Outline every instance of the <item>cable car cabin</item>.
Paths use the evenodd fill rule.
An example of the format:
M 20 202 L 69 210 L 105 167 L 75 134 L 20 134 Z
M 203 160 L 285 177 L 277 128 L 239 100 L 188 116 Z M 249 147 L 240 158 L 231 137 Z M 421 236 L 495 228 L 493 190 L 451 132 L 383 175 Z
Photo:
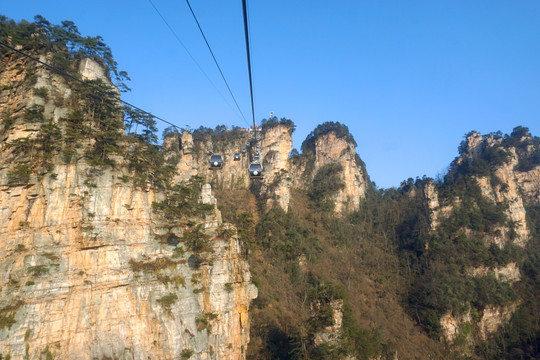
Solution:
M 250 176 L 251 178 L 260 179 L 264 176 L 262 176 L 263 169 L 262 165 L 260 163 L 256 163 L 254 162 L 249 166 L 249 170 Z
M 210 164 L 210 169 L 221 169 L 223 165 L 223 159 L 221 155 L 219 154 L 213 154 L 210 158 L 209 162 Z
M 236 161 L 240 161 L 240 153 L 236 152 L 235 154 L 234 152 L 233 160 Z

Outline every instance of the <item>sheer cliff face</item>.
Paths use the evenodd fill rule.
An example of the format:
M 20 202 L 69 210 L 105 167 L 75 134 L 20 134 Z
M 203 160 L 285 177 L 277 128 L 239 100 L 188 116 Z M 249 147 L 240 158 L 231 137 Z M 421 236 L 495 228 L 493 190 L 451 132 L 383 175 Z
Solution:
M 335 210 L 337 214 L 341 214 L 350 211 L 359 209 L 360 200 L 365 197 L 368 185 L 367 180 L 367 175 L 361 165 L 358 163 L 354 145 L 341 138 L 336 137 L 335 133 L 331 132 L 317 138 L 315 149 L 315 172 L 325 165 L 332 163 L 339 163 L 342 167 L 341 177 L 345 186 L 335 196 Z
M 135 188 L 126 178 L 128 174 L 119 161 L 115 169 L 91 167 L 83 158 L 68 162 L 53 158 L 50 164 L 28 173 L 22 165 L 38 161 L 32 154 L 16 153 L 12 144 L 43 135 L 43 127 L 56 124 L 61 128 L 70 111 L 68 104 L 72 101 L 70 85 L 61 78 L 38 68 L 27 74 L 27 62 L 9 58 L 0 76 L 0 104 L 0 113 L 4 116 L 1 130 L 0 163 L 0 354 L 15 359 L 49 357 L 60 359 L 120 358 L 125 359 L 177 359 L 183 354 L 193 354 L 192 359 L 226 358 L 243 360 L 249 337 L 248 308 L 257 291 L 250 281 L 250 273 L 234 228 L 222 223 L 209 187 L 204 187 L 200 201 L 210 205 L 206 215 L 195 215 L 186 220 L 189 224 L 168 228 L 166 222 L 153 211 L 152 204 L 167 197 L 162 191 Z M 209 243 L 203 252 L 194 252 L 181 236 L 194 227 L 199 228 Z M 36 104 L 44 107 L 39 122 L 28 122 L 29 109 Z M 35 96 L 36 88 L 48 88 L 48 96 Z M 161 239 L 176 234 L 172 243 Z M 31 75 L 32 82 L 25 81 Z

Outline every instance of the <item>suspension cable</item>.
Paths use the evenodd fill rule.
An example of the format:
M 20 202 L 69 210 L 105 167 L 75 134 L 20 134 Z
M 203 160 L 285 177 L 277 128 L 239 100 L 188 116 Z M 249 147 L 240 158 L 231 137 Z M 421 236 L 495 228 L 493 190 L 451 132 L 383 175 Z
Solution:
M 148 0 L 155 11 L 173 35 L 174 37 L 186 52 L 191 59 L 196 65 L 212 86 L 224 101 L 237 116 L 239 116 L 231 105 L 225 98 L 224 96 L 207 74 L 199 63 L 191 53 L 186 46 L 182 41 L 176 32 L 172 27 L 166 20 L 152 0 Z M 247 123 L 244 115 L 240 109 L 238 108 L 242 119 Z M 233 98 L 234 101 L 234 95 Z
M 234 95 L 233 94 L 231 89 L 227 81 L 217 60 L 213 52 L 205 35 L 199 22 L 189 1 L 190 0 L 186 0 L 187 4 L 203 38 L 212 57 L 220 73 L 222 78 L 225 83 L 228 90 L 242 117 L 247 124 L 247 121 L 243 113 L 240 108 Z
M 63 70 L 42 61 L 33 56 L 28 54 L 9 45 L 1 41 L 0 40 L 0 45 L 43 65 L 47 68 L 51 70 L 55 71 L 63 75 L 84 85 L 89 87 L 110 98 L 118 101 L 122 103 L 140 111 L 154 118 L 174 127 L 179 130 L 183 130 L 181 128 L 170 122 L 166 120 L 140 108 L 128 102 L 123 100 L 119 97 L 113 94 L 112 92 L 106 91 L 88 82 L 82 80 L 68 73 Z
M 242 0 L 243 16 L 244 27 L 246 47 L 247 59 L 249 79 L 250 90 L 251 104 L 252 112 L 253 126 L 256 135 L 256 126 L 255 117 L 254 104 L 253 95 L 252 74 L 251 65 L 249 41 L 249 33 L 247 17 L 247 9 L 246 0 Z

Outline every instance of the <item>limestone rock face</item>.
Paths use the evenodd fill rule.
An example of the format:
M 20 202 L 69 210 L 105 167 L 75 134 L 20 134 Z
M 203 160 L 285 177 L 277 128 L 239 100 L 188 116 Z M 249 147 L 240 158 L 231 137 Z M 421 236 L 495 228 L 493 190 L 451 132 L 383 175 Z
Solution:
M 90 80 L 94 80 L 98 79 L 112 85 L 105 71 L 105 68 L 101 65 L 95 60 L 90 58 L 85 58 L 80 61 L 79 67 L 79 72 L 83 79 Z
M 451 312 L 446 313 L 440 320 L 442 336 L 445 341 L 449 343 L 453 343 L 456 338 L 460 333 L 462 331 L 463 325 L 467 323 L 470 324 L 472 320 L 471 316 L 469 311 L 459 316 L 453 316 Z
M 521 274 L 518 265 L 514 262 L 512 262 L 503 267 L 499 267 L 491 268 L 484 266 L 482 266 L 471 269 L 468 271 L 471 276 L 478 277 L 486 276 L 491 271 L 497 280 L 503 282 L 513 283 L 519 281 L 521 278 Z
M 483 311 L 482 315 L 479 322 L 479 335 L 482 340 L 487 340 L 488 335 L 495 333 L 500 327 L 509 321 L 512 315 L 515 311 L 517 307 L 517 304 L 512 304 L 514 305 L 504 307 L 500 306 L 492 306 L 486 307 Z
M 24 166 L 17 168 L 14 157 L 26 165 L 25 154 L 14 154 L 13 141 L 33 138 L 43 126 L 56 123 L 70 111 L 67 105 L 72 99 L 69 84 L 62 78 L 18 60 L 8 61 L 0 76 L 0 100 L 0 113 L 10 115 L 13 120 L 2 122 L 0 152 L 0 353 L 14 360 L 47 358 L 62 359 L 177 359 L 192 352 L 191 359 L 244 359 L 249 337 L 248 312 L 251 300 L 257 296 L 236 230 L 231 225 L 222 223 L 210 186 L 204 186 L 199 201 L 214 208 L 205 215 L 195 215 L 173 228 L 168 228 L 162 217 L 155 213 L 152 205 L 165 199 L 167 194 L 151 188 L 142 189 L 125 180 L 127 173 L 120 160 L 115 168 L 90 166 L 82 157 L 68 162 L 55 157 L 51 165 L 27 174 Z M 203 251 L 194 251 L 181 236 L 194 228 L 199 229 L 209 244 Z M 39 121 L 28 121 L 29 109 L 36 105 L 41 106 Z M 29 83 L 20 68 L 32 71 L 37 81 Z M 47 95 L 33 95 L 33 89 L 47 87 Z M 83 138 L 78 145 L 83 147 L 87 144 Z
M 515 303 L 509 306 L 489 306 L 483 309 L 475 325 L 479 330 L 477 334 L 480 340 L 485 341 L 489 335 L 495 333 L 502 326 L 509 321 L 519 304 Z M 460 335 L 470 346 L 474 343 L 472 338 L 473 334 L 470 330 L 473 320 L 469 311 L 459 316 L 454 316 L 449 312 L 442 317 L 440 322 L 444 341 L 450 344 L 454 343 Z
M 523 247 L 530 237 L 530 233 L 527 227 L 526 212 L 522 197 L 520 193 L 520 188 L 518 178 L 514 169 L 518 162 L 518 158 L 514 149 L 510 149 L 510 160 L 495 170 L 494 174 L 500 181 L 502 185 L 496 186 L 491 186 L 491 180 L 487 177 L 478 178 L 478 183 L 482 192 L 482 195 L 491 199 L 498 203 L 504 203 L 508 204 L 507 215 L 513 225 L 513 229 L 516 235 L 513 241 L 515 244 Z M 503 248 L 505 241 L 510 229 L 505 227 L 500 227 L 501 236 L 494 236 L 492 241 Z
M 441 219 L 446 218 L 451 212 L 454 206 L 449 205 L 442 207 L 440 206 L 438 194 L 436 186 L 433 182 L 428 182 L 423 189 L 425 206 L 429 211 L 430 226 L 432 231 L 436 230 L 440 224 Z
M 292 138 L 290 128 L 287 126 L 279 124 L 266 130 L 263 134 L 261 145 L 261 153 L 263 161 L 264 175 L 263 185 L 260 190 L 266 201 L 267 209 L 277 206 L 288 212 L 290 197 L 290 190 L 292 186 L 290 175 L 290 164 L 289 155 L 292 149 Z
M 188 131 L 183 131 L 179 139 L 173 134 L 163 140 L 169 143 L 179 141 L 179 146 L 166 147 L 167 150 L 176 154 L 177 158 L 177 180 L 181 181 L 185 181 L 195 175 L 203 177 L 207 181 L 216 185 L 221 189 L 238 189 L 247 188 L 250 183 L 248 170 L 249 164 L 249 154 L 240 152 L 242 148 L 246 147 L 245 143 L 249 138 L 247 131 L 242 131 L 243 135 L 226 143 L 217 142 L 213 143 L 209 135 L 203 140 L 194 140 L 193 135 Z M 211 169 L 209 161 L 210 157 L 214 153 L 222 155 L 224 163 L 221 169 Z M 241 155 L 240 161 L 234 161 L 234 155 L 238 151 Z
M 174 258 L 173 247 L 161 245 L 154 237 L 159 222 L 152 213 L 151 206 L 159 194 L 132 189 L 122 184 L 112 171 L 93 178 L 94 185 L 84 184 L 86 168 L 80 164 L 55 168 L 56 178 L 47 177 L 34 185 L 22 187 L 2 187 L 0 194 L 1 209 L 0 246 L 0 281 L 2 285 L 1 304 L 22 304 L 16 312 L 13 325 L 0 330 L 0 348 L 14 359 L 22 359 L 26 351 L 35 359 L 47 348 L 59 359 L 125 358 L 130 359 L 176 359 L 184 349 L 192 349 L 196 359 L 221 358 L 242 359 L 249 339 L 248 309 L 250 302 L 256 295 L 256 289 L 250 282 L 249 268 L 241 253 L 240 243 L 235 236 L 226 239 L 218 236 L 217 231 L 221 224 L 218 213 L 200 220 L 211 239 L 213 251 L 199 268 L 190 267 L 190 257 L 194 255 L 187 248 L 184 256 Z M 207 186 L 202 201 L 211 201 L 211 195 Z M 201 329 L 199 319 L 207 319 L 209 325 Z
M 332 323 L 321 330 L 315 334 L 314 341 L 315 345 L 327 344 L 335 346 L 338 345 L 342 337 L 343 313 L 343 300 L 339 299 L 336 299 L 331 301 L 329 305 L 331 309 L 332 313 Z M 320 310 L 321 305 L 319 302 L 315 302 L 312 306 L 312 313 L 315 313 Z
M 367 180 L 367 175 L 361 165 L 357 163 L 354 145 L 341 138 L 336 137 L 334 131 L 316 138 L 315 147 L 315 157 L 314 173 L 325 165 L 332 163 L 337 163 L 341 165 L 343 170 L 341 175 L 344 183 L 344 188 L 337 193 L 335 197 L 335 210 L 337 214 L 341 214 L 347 211 L 357 210 L 359 208 L 360 200 L 365 197 L 368 185 Z
M 320 136 L 315 145 L 315 158 L 313 170 L 307 177 L 305 173 L 306 167 L 305 163 L 297 163 L 289 157 L 292 149 L 292 132 L 289 126 L 280 124 L 266 128 L 261 137 L 260 147 L 246 146 L 246 142 L 251 136 L 246 129 L 240 137 L 232 136 L 227 143 L 215 141 L 209 136 L 204 140 L 194 140 L 191 133 L 184 131 L 181 136 L 172 135 L 164 140 L 165 149 L 178 158 L 177 167 L 177 180 L 184 181 L 195 175 L 201 176 L 209 182 L 215 184 L 222 190 L 249 188 L 263 199 L 267 209 L 278 206 L 287 212 L 289 205 L 291 189 L 309 190 L 314 176 L 319 169 L 327 164 L 338 163 L 343 169 L 340 175 L 345 185 L 334 197 L 336 213 L 341 214 L 358 209 L 361 199 L 365 197 L 368 186 L 367 175 L 355 151 L 354 145 L 341 138 L 337 138 L 333 132 Z M 251 180 L 247 169 L 257 150 L 264 169 L 262 180 Z M 221 170 L 210 169 L 208 159 L 213 152 L 223 155 L 224 164 Z M 242 153 L 240 161 L 233 161 L 234 152 Z M 246 154 L 240 151 L 247 147 Z
M 522 247 L 526 244 L 530 236 L 530 232 L 527 226 L 525 202 L 540 202 L 540 165 L 526 172 L 516 170 L 520 159 L 514 147 L 506 150 L 509 155 L 508 160 L 495 168 L 492 174 L 497 181 L 493 185 L 493 179 L 488 176 L 477 176 L 476 180 L 483 196 L 492 200 L 498 204 L 506 204 L 507 208 L 505 212 L 510 222 L 510 226 L 501 226 L 485 239 L 487 243 L 494 243 L 503 248 L 508 238 L 515 244 Z M 450 215 L 454 207 L 460 203 L 459 199 L 454 200 L 454 203 L 444 206 L 440 206 L 436 186 L 431 183 L 425 186 L 424 193 L 426 204 L 430 211 L 431 229 L 436 229 L 442 219 Z M 466 161 L 472 161 L 481 154 L 482 149 L 500 145 L 502 140 L 489 136 L 483 137 L 478 132 L 468 134 L 462 156 L 456 160 L 456 164 L 460 164 Z

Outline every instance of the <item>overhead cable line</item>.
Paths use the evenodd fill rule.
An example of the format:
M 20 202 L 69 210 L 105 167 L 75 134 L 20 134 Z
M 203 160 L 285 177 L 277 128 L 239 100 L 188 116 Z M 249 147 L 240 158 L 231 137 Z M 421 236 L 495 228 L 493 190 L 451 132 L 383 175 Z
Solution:
M 123 100 L 119 97 L 110 92 L 104 90 L 88 82 L 82 80 L 68 73 L 63 70 L 42 61 L 33 56 L 28 54 L 9 45 L 1 41 L 0 40 L 0 45 L 1 45 L 13 51 L 30 59 L 43 65 L 47 68 L 57 72 L 71 79 L 76 81 L 97 91 L 111 98 L 140 111 L 152 117 L 176 128 L 177 129 L 181 130 L 181 128 L 174 124 L 166 120 L 140 108 L 128 102 Z
M 247 121 L 237 102 L 227 81 L 217 60 L 211 48 L 207 39 L 197 18 L 190 4 L 189 0 L 186 0 L 188 6 L 198 27 L 203 38 L 208 48 L 217 67 L 225 84 L 239 111 L 246 122 L 247 124 Z
M 252 76 L 251 64 L 250 53 L 250 48 L 249 33 L 247 15 L 247 9 L 246 0 L 242 0 L 243 16 L 244 27 L 246 47 L 247 59 L 249 79 L 251 100 L 252 114 L 254 131 L 256 131 L 256 127 L 254 107 L 253 93 Z
M 235 112 L 232 107 L 207 74 L 182 41 L 178 35 L 175 31 L 169 24 L 153 2 L 152 0 L 148 0 L 154 9 L 161 19 L 171 32 L 177 41 L 183 48 L 192 60 L 203 74 L 229 107 Z M 247 122 L 244 115 L 238 106 L 238 103 L 236 105 L 240 113 L 243 120 Z M 236 102 L 231 92 L 231 95 L 236 104 Z M 230 87 L 229 90 L 230 93 Z

